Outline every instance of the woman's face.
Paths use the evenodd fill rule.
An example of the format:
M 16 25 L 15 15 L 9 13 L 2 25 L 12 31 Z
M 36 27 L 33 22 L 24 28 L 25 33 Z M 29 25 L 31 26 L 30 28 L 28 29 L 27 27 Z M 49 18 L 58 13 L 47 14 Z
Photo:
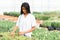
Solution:
M 27 12 L 25 7 L 22 7 L 22 10 L 25 15 Z

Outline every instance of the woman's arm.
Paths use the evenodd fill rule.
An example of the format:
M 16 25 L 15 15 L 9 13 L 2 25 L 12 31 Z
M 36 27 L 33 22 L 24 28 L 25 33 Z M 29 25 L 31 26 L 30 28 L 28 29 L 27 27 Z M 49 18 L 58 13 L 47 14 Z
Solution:
M 18 25 L 17 27 L 16 25 L 11 33 L 11 36 L 14 36 L 15 31 L 18 29 Z
M 35 26 L 32 27 L 32 28 L 24 32 L 19 32 L 19 35 L 22 35 L 26 33 L 33 32 L 31 31 L 35 30 Z
M 33 27 L 25 32 L 26 33 L 27 33 L 31 32 L 35 30 L 35 26 L 33 26 Z
M 15 32 L 18 28 L 18 26 L 15 26 L 12 32 Z

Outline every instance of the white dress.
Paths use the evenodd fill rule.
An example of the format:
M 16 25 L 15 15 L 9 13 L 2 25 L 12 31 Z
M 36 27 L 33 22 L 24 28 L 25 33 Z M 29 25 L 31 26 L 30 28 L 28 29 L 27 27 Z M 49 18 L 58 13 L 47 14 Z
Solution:
M 36 26 L 36 22 L 35 17 L 31 14 L 29 13 L 25 18 L 24 14 L 20 15 L 16 24 L 16 26 L 20 27 L 19 28 L 19 32 L 24 32 L 32 28 L 32 26 Z M 32 32 L 24 34 L 25 35 L 31 37 Z

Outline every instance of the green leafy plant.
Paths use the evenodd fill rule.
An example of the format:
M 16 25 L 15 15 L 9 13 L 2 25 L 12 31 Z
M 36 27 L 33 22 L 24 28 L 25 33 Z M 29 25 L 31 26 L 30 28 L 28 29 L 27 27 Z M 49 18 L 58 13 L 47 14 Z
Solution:
M 44 27 L 51 26 L 51 22 L 47 21 L 44 21 L 42 25 Z
M 2 20 L 0 20 L 0 32 L 5 32 L 10 31 L 10 27 L 11 29 L 14 25 L 15 27 L 15 23 L 10 21 Z M 4 29 L 4 30 L 3 31 L 3 29 Z
M 13 17 L 17 17 L 21 14 L 18 12 L 4 12 L 4 15 L 15 16 Z

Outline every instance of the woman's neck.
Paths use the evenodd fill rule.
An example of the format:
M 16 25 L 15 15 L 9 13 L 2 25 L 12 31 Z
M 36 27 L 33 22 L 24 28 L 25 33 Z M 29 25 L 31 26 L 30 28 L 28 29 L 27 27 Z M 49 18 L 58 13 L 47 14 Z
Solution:
M 28 14 L 29 13 L 25 13 L 24 16 L 26 17 Z

